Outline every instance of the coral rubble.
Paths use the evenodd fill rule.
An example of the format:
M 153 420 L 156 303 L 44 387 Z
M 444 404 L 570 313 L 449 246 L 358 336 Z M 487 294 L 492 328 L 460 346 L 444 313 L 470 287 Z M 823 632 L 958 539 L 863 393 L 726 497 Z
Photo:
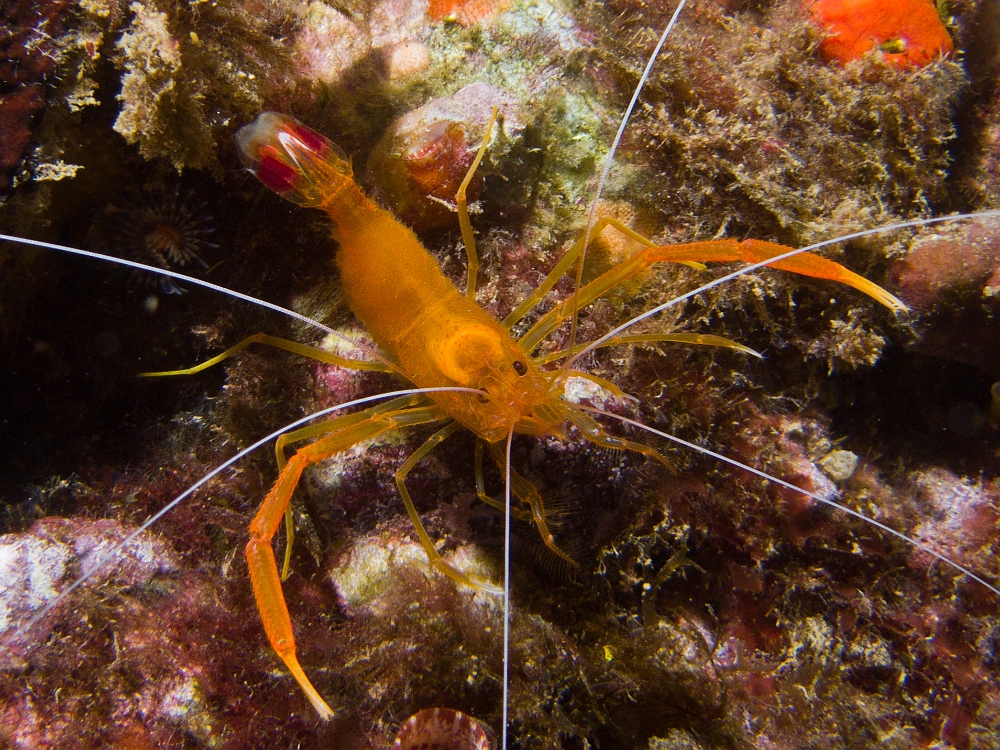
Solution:
M 233 452 L 311 410 L 398 388 L 394 379 L 253 348 L 195 377 L 137 380 L 136 373 L 190 366 L 260 330 L 359 357 L 371 346 L 343 303 L 325 219 L 266 194 L 239 170 L 231 134 L 265 107 L 288 112 L 327 135 L 349 154 L 363 187 L 410 223 L 453 281 L 464 286 L 465 261 L 452 203 L 495 105 L 501 118 L 470 194 L 481 260 L 479 302 L 500 319 L 531 292 L 581 230 L 617 119 L 672 8 L 633 0 L 513 0 L 509 3 L 358 2 L 89 0 L 5 4 L 8 56 L 21 61 L 22 78 L 0 65 L 1 168 L 11 184 L 0 203 L 0 227 L 123 255 L 156 250 L 166 265 L 201 257 L 205 279 L 306 312 L 337 332 L 327 337 L 193 287 L 152 304 L 127 274 L 47 251 L 0 247 L 0 437 L 0 717 L 3 747 L 386 747 L 418 717 L 479 717 L 472 747 L 500 734 L 502 682 L 501 600 L 457 585 L 430 570 L 395 487 L 394 472 L 430 434 L 417 428 L 358 444 L 308 471 L 292 503 L 297 533 L 285 588 L 303 667 L 338 715 L 321 724 L 266 644 L 242 559 L 247 527 L 276 475 L 273 451 L 258 451 L 170 514 L 25 633 L 16 631 L 104 549 Z M 557 543 L 578 565 L 556 560 L 524 513 L 512 518 L 510 746 L 534 748 L 907 747 L 995 748 L 1000 726 L 1000 600 L 915 547 L 788 488 L 687 450 L 659 444 L 672 469 L 568 438 L 517 436 L 512 447 L 514 469 L 539 488 Z M 569 398 L 637 419 L 868 515 L 993 580 L 1000 524 L 998 230 L 991 220 L 860 238 L 822 251 L 898 294 L 912 309 L 898 320 L 848 288 L 762 269 L 672 308 L 637 330 L 724 335 L 764 354 L 656 342 L 602 350 L 577 363 L 634 399 L 574 378 Z M 907 68 L 887 35 L 888 49 L 839 65 L 825 59 L 831 39 L 800 0 L 749 3 L 695 0 L 668 41 L 625 136 L 596 215 L 617 218 L 658 243 L 744 236 L 801 245 L 888 222 L 1000 206 L 1000 104 L 995 45 L 971 42 L 992 18 L 982 2 L 954 4 L 954 56 L 939 43 L 906 42 L 921 65 Z M 503 516 L 478 497 L 502 495 L 502 475 L 489 456 L 478 488 L 474 439 L 457 432 L 413 468 L 406 485 L 443 557 L 494 582 L 502 571 Z M 585 341 L 711 277 L 702 269 L 654 268 L 581 312 L 576 335 Z M 608 231 L 592 243 L 583 278 L 591 279 L 643 244 Z M 567 346 L 568 331 L 560 328 L 540 351 Z
M 483 139 L 495 106 L 499 119 L 494 147 L 490 151 L 490 160 L 499 162 L 521 138 L 525 127 L 518 102 L 502 90 L 483 84 L 470 84 L 451 96 L 435 99 L 405 115 L 392 123 L 373 154 L 370 162 L 374 182 L 382 199 L 392 206 L 400 219 L 420 233 L 454 223 L 454 212 L 448 207 L 468 171 Z M 478 171 L 468 189 L 469 200 L 476 201 L 482 191 L 484 174 L 492 171 L 485 167 Z
M 1000 377 L 1000 361 L 996 356 L 1000 348 L 1000 333 L 996 325 L 1000 310 L 1000 237 L 997 232 L 997 223 L 970 223 L 964 226 L 948 228 L 915 242 L 904 257 L 893 262 L 889 272 L 903 299 L 919 313 L 920 336 L 912 345 L 915 350 L 973 365 L 996 377 Z

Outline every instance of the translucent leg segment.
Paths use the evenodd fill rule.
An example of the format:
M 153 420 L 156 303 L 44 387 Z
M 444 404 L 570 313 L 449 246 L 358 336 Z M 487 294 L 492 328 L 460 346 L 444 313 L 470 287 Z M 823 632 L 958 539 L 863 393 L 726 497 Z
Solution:
M 581 432 L 586 439 L 600 446 L 616 450 L 629 450 L 640 454 L 657 461 L 673 472 L 673 467 L 662 453 L 647 445 L 626 439 L 609 435 L 599 423 L 589 416 L 576 408 L 567 408 L 567 415 L 570 420 Z
M 566 273 L 572 269 L 582 250 L 583 237 L 581 237 L 560 260 L 539 286 L 514 309 L 503 322 L 504 327 L 511 328 L 535 307 Z M 598 237 L 609 225 L 626 236 L 648 247 L 657 247 L 654 242 L 636 232 L 620 221 L 612 217 L 602 217 L 595 224 L 591 231 L 591 239 Z M 705 265 L 695 262 L 684 262 L 684 264 L 699 270 L 705 270 Z
M 459 583 L 494 594 L 503 594 L 503 589 L 491 583 L 469 575 L 449 564 L 438 553 L 417 512 L 405 484 L 405 478 L 417 463 L 445 439 L 462 426 L 458 422 L 451 422 L 434 434 L 403 463 L 396 472 L 396 483 L 404 504 L 432 566 L 446 576 Z
M 577 566 L 576 561 L 558 547 L 548 525 L 544 504 L 541 496 L 536 487 L 527 479 L 511 468 L 511 489 L 516 496 L 530 507 L 533 520 L 544 543 L 550 550 L 562 560 L 572 566 Z M 488 447 L 495 462 L 502 471 L 506 470 L 505 462 L 506 458 L 500 445 L 490 443 Z
M 480 500 L 486 504 L 498 510 L 502 513 L 506 512 L 505 503 L 494 498 L 486 493 L 483 468 L 483 461 L 484 447 L 488 444 L 483 439 L 477 439 L 475 453 L 475 470 L 477 493 Z M 512 516 L 521 520 L 527 521 L 531 520 L 531 515 L 520 510 L 512 507 L 511 512 Z
M 628 344 L 655 343 L 678 343 L 695 345 L 712 346 L 732 349 L 762 359 L 763 355 L 752 349 L 727 338 L 710 334 L 672 333 L 631 334 L 613 337 L 602 342 L 597 348 Z M 575 345 L 574 347 L 551 352 L 545 355 L 533 358 L 534 364 L 545 364 L 577 353 L 590 346 L 584 343 Z M 584 377 L 585 373 L 574 373 Z
M 304 345 L 296 342 L 262 333 L 250 336 L 216 356 L 193 367 L 177 370 L 140 373 L 139 377 L 160 377 L 190 375 L 201 372 L 229 358 L 253 344 L 263 344 L 301 355 L 314 360 L 355 370 L 365 370 L 385 372 L 394 372 L 393 368 L 386 363 L 352 359 L 339 356 L 315 347 Z
M 373 416 L 418 406 L 429 406 L 432 402 L 427 397 L 420 395 L 410 395 L 391 400 L 362 412 L 345 415 L 336 420 L 323 422 L 284 434 L 277 439 L 275 446 L 276 459 L 279 471 L 283 470 L 287 462 L 285 449 L 289 444 L 322 436 L 368 420 Z M 281 581 L 287 580 L 290 570 L 291 556 L 295 535 L 291 504 L 286 507 L 285 516 L 286 540 L 281 575 Z
M 466 298 L 475 301 L 476 288 L 479 264 L 475 240 L 468 211 L 467 200 L 467 189 L 485 154 L 492 133 L 492 129 L 498 113 L 497 107 L 494 107 L 482 142 L 475 158 L 459 188 L 455 197 L 462 237 L 465 244 L 468 262 Z

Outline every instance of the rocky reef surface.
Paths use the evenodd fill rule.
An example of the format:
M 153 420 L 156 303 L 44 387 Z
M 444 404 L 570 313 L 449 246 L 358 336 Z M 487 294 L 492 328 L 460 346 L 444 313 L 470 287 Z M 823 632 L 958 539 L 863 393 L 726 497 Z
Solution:
M 429 569 L 394 485 L 394 470 L 430 435 L 417 429 L 359 445 L 308 471 L 293 503 L 298 532 L 285 587 L 303 666 L 338 716 L 322 724 L 266 644 L 242 558 L 249 522 L 277 473 L 273 453 L 262 448 L 171 513 L 25 632 L 18 630 L 111 544 L 236 450 L 310 411 L 400 387 L 390 376 L 349 371 L 257 347 L 196 376 L 140 380 L 137 373 L 190 366 L 259 331 L 334 348 L 308 327 L 194 287 L 43 249 L 0 244 L 0 368 L 0 747 L 387 748 L 408 717 L 433 706 L 464 712 L 499 736 L 502 687 L 501 611 L 498 598 L 458 586 Z M 364 188 L 412 225 L 455 283 L 464 284 L 465 256 L 450 201 L 497 106 L 500 121 L 470 193 L 481 255 L 478 302 L 501 318 L 529 294 L 583 229 L 603 158 L 637 79 L 673 7 L 658 1 L 184 0 L 26 0 L 5 6 L 0 87 L 1 231 L 81 247 L 180 271 L 302 311 L 358 341 L 365 337 L 341 299 L 325 217 L 281 201 L 240 170 L 232 134 L 266 108 L 291 113 L 345 149 Z M 578 563 L 569 568 L 546 550 L 531 522 L 513 519 L 510 737 L 517 748 L 846 748 L 996 748 L 1000 725 L 1000 598 L 914 547 L 799 494 L 697 453 L 662 444 L 673 470 L 570 438 L 515 438 L 513 466 L 543 492 L 558 542 Z M 604 350 L 585 364 L 636 400 L 574 382 L 572 397 L 634 418 L 862 512 L 996 582 L 1000 476 L 1000 221 L 982 219 L 877 235 L 823 249 L 824 254 L 896 293 L 911 309 L 898 317 L 847 287 L 762 269 L 672 308 L 641 329 L 725 335 L 764 354 L 762 362 L 733 350 L 666 344 Z M 1000 207 L 1000 13 L 987 1 L 950 3 L 930 48 L 884 18 L 862 18 L 881 42 L 852 60 L 831 59 L 819 19 L 802 0 L 695 0 L 686 9 L 651 74 L 598 208 L 660 244 L 746 236 L 798 246 L 893 222 Z M 414 468 L 407 485 L 432 536 L 455 565 L 500 580 L 504 519 L 476 498 L 474 438 L 459 432 Z M 578 334 L 584 341 L 720 272 L 669 266 L 630 280 L 580 315 Z M 610 230 L 591 244 L 585 274 L 591 278 L 637 249 Z M 485 489 L 499 497 L 502 475 L 488 465 Z M 562 328 L 539 351 L 567 346 Z

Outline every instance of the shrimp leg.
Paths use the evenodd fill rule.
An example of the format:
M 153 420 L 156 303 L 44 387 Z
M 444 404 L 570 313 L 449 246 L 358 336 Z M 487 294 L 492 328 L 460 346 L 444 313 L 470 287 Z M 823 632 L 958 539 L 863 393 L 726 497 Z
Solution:
M 483 459 L 484 446 L 489 444 L 482 440 L 477 438 L 475 452 L 475 471 L 477 495 L 482 502 L 498 510 L 502 513 L 506 513 L 506 507 L 504 503 L 492 497 L 486 493 L 484 476 Z M 531 519 L 530 514 L 524 513 L 519 509 L 511 508 L 511 512 L 512 516 L 521 520 L 527 521 Z
M 477 438 L 475 449 L 475 475 L 477 495 L 482 502 L 503 512 L 506 512 L 505 505 L 487 494 L 485 488 L 485 484 L 483 462 L 483 455 L 484 441 Z
M 250 336 L 211 359 L 189 368 L 167 371 L 148 372 L 140 373 L 138 377 L 164 377 L 196 374 L 229 358 L 253 344 L 258 343 L 284 350 L 328 364 L 333 364 L 350 369 L 393 372 L 393 368 L 386 363 L 346 358 L 330 353 L 318 348 L 262 333 L 258 333 Z
M 580 255 L 583 245 L 583 236 L 570 248 L 534 291 L 523 300 L 503 321 L 503 325 L 510 329 L 538 304 L 563 276 L 570 271 Z M 591 241 L 597 237 L 609 226 L 615 229 L 625 236 L 650 248 L 656 247 L 656 243 L 633 230 L 618 219 L 611 217 L 602 217 L 596 221 L 590 232 Z M 697 270 L 707 270 L 703 263 L 693 261 L 678 261 Z
M 250 336 L 211 359 L 189 368 L 170 371 L 144 372 L 137 376 L 147 378 L 192 375 L 203 371 L 233 356 L 253 344 L 264 344 L 328 364 L 332 364 L 350 369 L 389 372 L 394 372 L 392 367 L 385 363 L 346 358 L 315 347 L 262 333 Z M 285 467 L 284 446 L 289 442 L 293 442 L 344 427 L 346 423 L 335 428 L 329 426 L 334 423 L 327 422 L 321 425 L 308 427 L 291 434 L 279 437 L 276 446 L 279 472 Z M 286 545 L 281 577 L 282 582 L 288 578 L 292 547 L 295 534 L 290 504 L 285 511 Z M 373 413 L 399 407 L 399 399 L 374 408 Z M 343 419 L 361 415 L 346 415 Z
M 599 423 L 578 408 L 567 408 L 566 413 L 568 418 L 580 431 L 584 438 L 600 446 L 615 450 L 630 450 L 657 461 L 673 472 L 674 468 L 662 453 L 647 445 L 626 439 L 609 435 Z
M 775 243 L 753 240 L 738 241 L 729 239 L 690 243 L 680 245 L 647 247 L 608 271 L 581 289 L 576 300 L 572 296 L 562 302 L 541 318 L 519 341 L 526 351 L 531 351 L 554 329 L 577 310 L 589 304 L 616 286 L 656 263 L 667 262 L 708 261 L 712 262 L 741 261 L 755 263 L 788 252 L 794 249 Z M 840 282 L 861 291 L 895 312 L 906 310 L 905 304 L 881 287 L 835 262 L 810 253 L 801 254 L 775 262 L 771 267 L 812 277 Z
M 406 477 L 415 465 L 434 448 L 461 427 L 460 423 L 452 421 L 435 433 L 396 470 L 396 483 L 404 504 L 431 565 L 439 571 L 458 583 L 496 594 L 503 594 L 503 589 L 467 574 L 444 561 L 436 549 L 417 512 L 405 484 Z
M 323 422 L 286 433 L 282 435 L 277 439 L 275 447 L 276 458 L 279 471 L 283 470 L 288 460 L 284 450 L 289 444 L 329 434 L 335 431 L 345 428 L 351 424 L 360 422 L 378 415 L 418 406 L 423 407 L 433 405 L 429 398 L 423 395 L 410 395 L 399 397 L 357 413 L 345 415 L 335 420 Z M 338 424 L 342 420 L 344 424 Z
M 511 489 L 516 496 L 530 507 L 532 518 L 545 545 L 562 560 L 575 567 L 579 564 L 556 545 L 554 537 L 549 529 L 543 500 L 536 487 L 527 479 L 521 475 L 515 470 L 511 469 Z M 496 464 L 501 471 L 505 471 L 506 465 L 505 456 L 502 452 L 499 443 L 488 443 L 489 450 Z
M 369 409 L 367 419 L 357 422 L 356 415 L 347 415 L 351 421 L 334 420 L 329 424 L 335 431 L 323 438 L 298 450 L 287 462 L 250 525 L 250 540 L 245 548 L 254 596 L 269 642 L 322 718 L 329 719 L 334 714 L 306 676 L 298 661 L 289 612 L 283 594 L 276 561 L 271 543 L 305 467 L 345 450 L 358 443 L 397 428 L 439 421 L 446 415 L 438 406 L 403 409 L 383 414 L 373 414 Z M 337 429 L 337 423 L 347 425 L 342 429 Z
M 484 137 L 476 156 L 458 190 L 455 197 L 461 232 L 467 255 L 467 280 L 466 297 L 470 300 L 475 301 L 479 263 L 475 240 L 467 205 L 467 189 L 485 154 L 492 133 L 492 129 L 498 114 L 498 109 L 494 106 Z
M 598 348 L 627 344 L 672 343 L 677 343 L 728 348 L 762 359 L 762 355 L 757 351 L 724 337 L 711 334 L 673 333 L 649 333 L 647 334 L 631 334 L 612 337 L 601 343 Z M 532 358 L 535 364 L 545 364 L 578 353 L 591 345 L 584 343 L 575 345 L 572 349 L 557 350 L 541 356 Z
M 289 444 L 325 435 L 371 418 L 372 416 L 409 407 L 430 405 L 431 401 L 424 396 L 415 396 L 411 395 L 394 399 L 356 414 L 345 415 L 339 419 L 305 427 L 279 436 L 275 445 L 276 460 L 279 472 L 283 470 L 288 460 L 285 454 L 285 447 Z M 291 505 L 286 506 L 285 519 L 286 534 L 285 549 L 280 580 L 285 581 L 289 576 L 291 557 L 295 536 L 295 530 Z

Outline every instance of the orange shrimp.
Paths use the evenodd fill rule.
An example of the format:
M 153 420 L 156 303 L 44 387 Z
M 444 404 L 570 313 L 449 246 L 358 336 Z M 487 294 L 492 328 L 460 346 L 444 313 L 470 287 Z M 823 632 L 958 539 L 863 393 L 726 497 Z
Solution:
M 568 366 L 547 370 L 530 355 L 541 340 L 580 306 L 586 305 L 654 263 L 746 260 L 760 263 L 795 251 L 772 242 L 720 240 L 661 247 L 639 237 L 649 247 L 600 276 L 542 317 L 519 341 L 510 336 L 510 327 L 521 319 L 580 256 L 583 241 L 571 250 L 540 287 L 501 324 L 474 302 L 476 253 L 463 193 L 486 149 L 490 129 L 456 199 L 470 262 L 465 296 L 446 278 L 412 231 L 370 201 L 353 181 L 349 160 L 332 142 L 288 116 L 266 112 L 238 133 L 237 140 L 244 163 L 267 187 L 299 205 L 324 209 L 333 222 L 341 280 L 349 305 L 389 362 L 387 367 L 423 389 L 464 388 L 478 394 L 442 391 L 372 409 L 289 434 L 279 444 L 280 474 L 252 523 L 246 553 L 255 597 L 269 641 L 322 718 L 334 715 L 298 663 L 291 624 L 271 543 L 304 468 L 364 440 L 407 425 L 444 423 L 396 472 L 396 484 L 432 566 L 455 581 L 484 590 L 497 591 L 492 585 L 467 574 L 443 560 L 423 526 L 404 484 L 413 466 L 462 424 L 491 445 L 514 433 L 565 437 L 565 425 L 573 424 L 585 438 L 603 447 L 628 449 L 666 463 L 661 453 L 643 444 L 610 435 L 582 409 L 562 399 L 565 382 L 571 376 L 586 378 L 617 391 L 611 384 Z M 775 268 L 851 285 L 896 312 L 906 307 L 887 291 L 838 264 L 807 252 L 773 262 Z M 555 545 L 538 491 L 518 476 L 513 490 L 527 506 L 545 544 L 564 560 L 573 561 Z M 655 334 L 642 340 L 669 340 L 740 347 L 720 337 Z M 282 454 L 284 444 L 312 437 L 318 438 L 285 461 Z M 633 231 L 607 218 L 593 227 L 595 237 L 609 225 L 636 238 Z M 257 338 L 261 342 L 293 349 L 291 342 Z M 248 345 L 247 340 L 214 359 L 212 364 Z M 602 346 L 631 340 L 623 336 L 605 340 Z
M 416 464 L 462 424 L 491 445 L 495 456 L 499 442 L 513 432 L 540 435 L 579 434 L 601 447 L 629 448 L 661 462 L 663 455 L 647 446 L 609 435 L 583 408 L 564 399 L 563 388 L 570 377 L 584 377 L 615 392 L 613 384 L 573 369 L 572 359 L 591 347 L 633 342 L 670 341 L 718 345 L 750 351 L 720 337 L 695 334 L 644 334 L 629 336 L 617 330 L 585 347 L 573 345 L 546 356 L 533 356 L 540 342 L 573 314 L 650 265 L 658 262 L 767 261 L 790 249 L 773 243 L 725 240 L 669 247 L 654 245 L 613 220 L 600 220 L 588 234 L 610 229 L 625 232 L 648 248 L 606 273 L 542 316 L 518 341 L 511 338 L 511 327 L 526 317 L 581 256 L 585 242 L 579 241 L 527 299 L 499 324 L 473 302 L 477 266 L 471 227 L 461 194 L 456 201 L 470 262 L 465 297 L 448 282 L 414 236 L 387 213 L 372 206 L 353 183 L 347 159 L 323 137 L 281 115 L 266 114 L 240 138 L 251 169 L 273 190 L 304 205 L 321 207 L 330 212 L 341 247 L 338 257 L 353 310 L 369 328 L 385 359 L 373 363 L 351 360 L 260 333 L 187 372 L 198 371 L 255 342 L 272 345 L 325 362 L 358 369 L 391 371 L 419 385 L 464 383 L 474 392 L 401 396 L 384 405 L 286 435 L 277 441 L 281 474 L 253 522 L 247 553 L 255 592 L 269 638 L 321 716 L 328 719 L 331 709 L 310 683 L 298 662 L 276 560 L 269 546 L 284 513 L 287 523 L 289 502 L 303 467 L 373 436 L 412 425 L 437 424 L 439 430 L 397 469 L 397 486 L 430 561 L 442 574 L 485 591 L 497 591 L 497 587 L 447 563 L 437 552 L 414 507 L 403 480 Z M 829 261 L 809 255 L 773 261 L 774 267 L 850 284 L 897 311 L 901 303 L 881 288 Z M 539 492 L 516 472 L 511 483 L 552 552 L 566 559 L 548 531 L 548 514 Z M 316 439 L 287 460 L 283 451 L 290 443 Z M 175 503 L 227 466 L 233 458 L 178 498 Z M 287 570 L 291 540 L 291 525 L 284 555 Z M 568 360 L 560 369 L 551 364 L 561 356 Z M 504 508 L 480 491 L 483 501 Z M 769 481 L 781 481 L 751 468 Z M 605 645 L 606 659 L 614 657 Z

